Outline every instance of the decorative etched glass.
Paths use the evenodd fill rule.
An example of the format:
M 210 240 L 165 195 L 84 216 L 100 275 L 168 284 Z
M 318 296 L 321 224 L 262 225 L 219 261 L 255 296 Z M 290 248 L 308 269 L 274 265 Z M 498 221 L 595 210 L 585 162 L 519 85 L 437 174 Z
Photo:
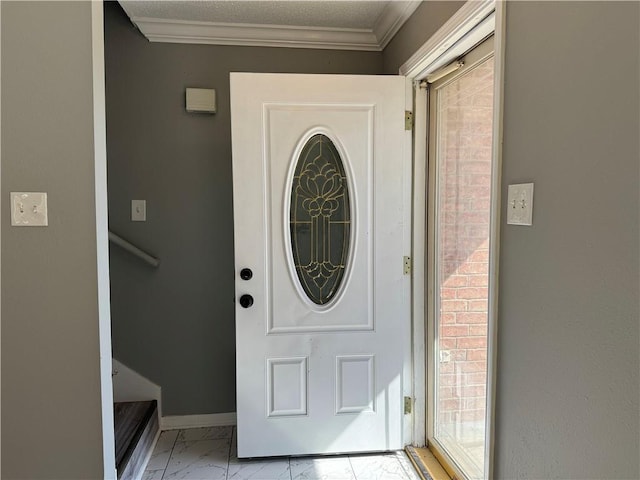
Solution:
M 338 291 L 344 276 L 348 258 L 351 229 L 349 190 L 342 160 L 333 142 L 326 135 L 316 134 L 309 139 L 302 149 L 295 169 L 291 193 L 290 214 L 290 229 L 292 252 L 296 272 L 302 288 L 311 301 L 318 305 L 328 304 Z

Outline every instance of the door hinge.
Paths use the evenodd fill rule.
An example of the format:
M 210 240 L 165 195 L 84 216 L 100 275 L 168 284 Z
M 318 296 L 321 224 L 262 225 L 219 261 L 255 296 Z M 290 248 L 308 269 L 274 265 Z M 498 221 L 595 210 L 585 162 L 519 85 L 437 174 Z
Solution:
M 406 396 L 404 398 L 404 414 L 411 414 L 412 410 L 412 399 L 413 398 Z
M 409 111 L 405 111 L 405 130 L 412 130 L 413 124 L 413 112 Z
M 412 270 L 412 261 L 410 256 L 404 256 L 403 259 L 403 271 L 404 275 L 410 275 Z

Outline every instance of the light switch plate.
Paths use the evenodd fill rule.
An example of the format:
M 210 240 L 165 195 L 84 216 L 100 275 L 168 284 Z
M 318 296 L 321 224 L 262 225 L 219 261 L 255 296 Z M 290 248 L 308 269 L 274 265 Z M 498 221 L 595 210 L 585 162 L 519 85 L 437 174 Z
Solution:
M 146 200 L 131 200 L 131 221 L 146 221 Z
M 11 208 L 11 226 L 48 226 L 47 197 L 47 193 L 41 192 L 10 192 Z
M 507 213 L 507 224 L 532 226 L 533 200 L 534 183 L 526 183 L 524 184 L 516 184 L 508 186 Z

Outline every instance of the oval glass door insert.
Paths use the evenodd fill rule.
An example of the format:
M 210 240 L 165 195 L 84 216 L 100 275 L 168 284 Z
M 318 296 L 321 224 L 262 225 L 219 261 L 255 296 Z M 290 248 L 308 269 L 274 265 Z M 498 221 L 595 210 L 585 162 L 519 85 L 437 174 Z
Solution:
M 292 186 L 290 208 L 290 228 L 292 255 L 296 272 L 302 288 L 310 300 L 318 305 L 324 305 L 331 301 L 338 291 L 343 280 L 347 264 L 350 244 L 351 226 L 350 202 L 348 184 L 342 160 L 333 142 L 324 134 L 316 134 L 309 139 L 304 146 L 297 161 Z

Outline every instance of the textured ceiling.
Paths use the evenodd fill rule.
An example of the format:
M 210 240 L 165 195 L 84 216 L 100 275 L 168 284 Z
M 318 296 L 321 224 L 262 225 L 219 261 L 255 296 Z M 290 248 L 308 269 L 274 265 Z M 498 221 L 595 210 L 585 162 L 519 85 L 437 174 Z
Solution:
M 371 29 L 389 2 L 385 1 L 347 1 L 341 0 L 325 1 L 279 1 L 271 0 L 254 1 L 236 0 L 172 1 L 120 0 L 121 4 L 130 17 L 141 17 L 177 20 L 223 23 L 235 23 L 340 28 Z

